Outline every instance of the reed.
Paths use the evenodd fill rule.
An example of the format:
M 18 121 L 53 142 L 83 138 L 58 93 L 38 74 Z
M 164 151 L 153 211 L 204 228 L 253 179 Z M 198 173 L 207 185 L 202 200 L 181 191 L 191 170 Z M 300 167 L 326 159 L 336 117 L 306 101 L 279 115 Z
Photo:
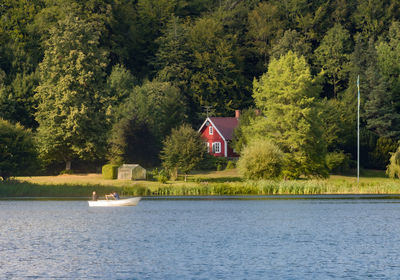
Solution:
M 0 181 L 0 197 L 90 197 L 92 191 L 96 191 L 100 196 L 115 191 L 119 192 L 121 196 L 189 196 L 222 195 L 305 195 L 328 194 L 400 194 L 400 180 L 396 180 L 384 178 L 365 178 L 358 184 L 353 178 L 339 177 L 335 177 L 325 180 L 299 180 L 277 181 L 273 180 L 245 181 L 240 180 L 236 177 L 231 181 L 226 177 L 213 179 L 202 176 L 200 180 L 191 180 L 190 182 L 170 181 L 166 185 L 158 182 L 142 181 L 136 182 L 128 181 L 96 179 L 92 178 L 84 180 L 65 180 L 50 178 L 47 180 L 44 178 L 32 178 L 30 182 L 26 177 L 18 181 Z

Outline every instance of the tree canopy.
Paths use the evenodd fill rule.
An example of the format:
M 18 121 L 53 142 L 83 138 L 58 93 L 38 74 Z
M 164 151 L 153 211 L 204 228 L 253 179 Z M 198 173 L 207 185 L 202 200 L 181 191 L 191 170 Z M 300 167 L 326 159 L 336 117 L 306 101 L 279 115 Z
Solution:
M 294 53 L 290 51 L 278 60 L 274 59 L 270 62 L 268 72 L 259 79 L 254 81 L 254 98 L 257 106 L 262 112 L 265 117 L 256 118 L 246 130 L 247 137 L 254 138 L 268 138 L 279 147 L 285 155 L 287 162 L 283 170 L 284 176 L 297 178 L 301 176 L 326 175 L 325 159 L 326 145 L 322 136 L 321 121 L 318 112 L 316 99 L 319 93 L 320 87 L 314 83 L 309 66 L 304 57 L 299 57 Z
M 38 168 L 37 153 L 34 143 L 34 139 L 31 131 L 26 129 L 19 124 L 14 125 L 0 118 L 0 179 L 6 180 L 12 176 L 32 174 L 35 168 Z
M 206 151 L 206 146 L 199 134 L 188 125 L 184 124 L 178 128 L 172 130 L 171 134 L 165 139 L 163 148 L 161 154 L 161 158 L 163 162 L 163 166 L 168 170 L 173 172 L 182 171 L 185 175 L 185 182 L 186 180 L 186 175 L 198 165 L 202 159 Z
M 205 120 L 206 108 L 216 116 L 232 116 L 235 109 L 260 108 L 266 118 L 265 105 L 253 93 L 258 92 L 265 75 L 272 75 L 277 64 L 284 63 L 281 59 L 291 52 L 304 59 L 308 65 L 311 79 L 318 77 L 320 88 L 307 98 L 291 98 L 292 102 L 302 101 L 324 119 L 322 135 L 329 152 L 342 152 L 355 159 L 356 79 L 360 75 L 361 97 L 361 128 L 366 134 L 362 146 L 365 168 L 376 153 L 378 138 L 389 138 L 395 142 L 400 140 L 400 49 L 400 4 L 398 0 L 320 0 L 316 1 L 240 0 L 195 0 L 136 0 L 4 0 L 0 6 L 0 117 L 12 123 L 18 123 L 31 130 L 37 137 L 41 157 L 57 162 L 79 159 L 89 160 L 95 158 L 105 160 L 112 136 L 125 134 L 115 132 L 117 127 L 127 129 L 125 135 L 137 135 L 139 131 L 148 131 L 152 140 L 147 148 L 151 151 L 154 142 L 159 152 L 163 138 L 174 128 L 186 121 L 196 128 Z M 299 83 L 297 77 L 288 75 L 289 80 L 277 79 L 284 89 L 293 90 L 285 82 Z M 135 108 L 129 115 L 123 103 L 144 105 L 142 112 Z M 167 112 L 177 112 L 170 118 L 162 118 Z M 170 90 L 165 100 L 166 86 Z
M 66 169 L 70 169 L 70 161 L 76 158 L 94 158 L 103 156 L 106 141 L 107 123 L 106 111 L 108 106 L 108 99 L 104 88 L 104 68 L 107 64 L 106 56 L 107 52 L 99 46 L 100 35 L 103 27 L 96 22 L 84 20 L 76 16 L 71 16 L 58 22 L 58 26 L 53 28 L 50 33 L 43 61 L 39 64 L 40 76 L 40 82 L 37 91 L 38 106 L 36 117 L 39 124 L 38 135 L 41 156 L 47 161 L 60 160 L 66 162 Z

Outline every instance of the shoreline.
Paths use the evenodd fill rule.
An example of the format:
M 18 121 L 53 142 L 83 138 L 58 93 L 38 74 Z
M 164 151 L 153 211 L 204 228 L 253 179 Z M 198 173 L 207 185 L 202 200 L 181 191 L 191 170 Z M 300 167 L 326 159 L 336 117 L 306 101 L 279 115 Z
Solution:
M 142 200 L 312 200 L 316 199 L 321 200 L 335 200 L 339 199 L 341 200 L 345 199 L 351 200 L 374 199 L 400 199 L 400 194 L 367 194 L 316 194 L 312 195 L 308 194 L 304 195 L 289 194 L 261 195 L 189 195 L 185 196 L 181 195 L 159 196 L 142 196 Z M 30 200 L 47 201 L 89 201 L 91 197 L 79 197 L 41 196 L 12 196 L 8 197 L 0 197 L 0 201 L 21 201 L 25 200 L 30 201 Z M 132 196 L 122 196 L 121 199 L 129 198 Z
M 210 195 L 206 196 L 202 195 L 196 196 L 191 195 L 185 196 L 146 196 L 142 197 L 142 200 L 147 200 L 151 201 L 158 200 L 190 200 L 194 201 L 209 200 L 354 200 L 373 199 L 371 200 L 389 199 L 400 200 L 400 194 L 318 194 L 314 195 Z M 89 201 L 90 197 L 44 197 L 0 197 L 0 201 Z M 129 197 L 121 197 L 121 199 L 127 198 Z
M 156 197 L 244 197 L 271 197 L 275 199 L 280 196 L 284 197 L 321 195 L 325 197 L 334 196 L 363 196 L 368 195 L 379 196 L 383 195 L 395 196 L 400 195 L 400 180 L 378 177 L 364 177 L 358 184 L 354 177 L 332 176 L 328 179 L 271 180 L 250 181 L 244 180 L 231 171 L 223 171 L 210 174 L 202 174 L 194 175 L 189 182 L 179 181 L 169 181 L 165 184 L 155 181 L 107 180 L 96 174 L 51 176 L 18 177 L 8 181 L 0 181 L 0 198 L 17 198 L 26 197 L 43 198 L 47 197 L 54 198 L 89 198 L 94 190 L 101 197 L 116 190 L 123 197 L 129 197 L 138 196 L 151 198 Z

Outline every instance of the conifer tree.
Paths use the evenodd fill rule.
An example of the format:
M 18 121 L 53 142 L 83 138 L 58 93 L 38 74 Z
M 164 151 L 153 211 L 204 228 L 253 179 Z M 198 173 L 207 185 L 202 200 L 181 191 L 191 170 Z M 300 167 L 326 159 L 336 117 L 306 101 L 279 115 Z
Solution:
M 400 133 L 400 115 L 394 110 L 392 93 L 388 89 L 387 83 L 384 78 L 380 76 L 380 73 L 376 71 L 376 68 L 371 65 L 366 71 L 367 85 L 368 90 L 366 93 L 367 96 L 364 108 L 364 116 L 366 119 L 366 127 L 374 132 L 381 137 L 398 137 Z
M 350 41 L 349 32 L 345 29 L 339 24 L 335 24 L 326 34 L 323 39 L 319 47 L 315 51 L 317 59 L 328 77 L 328 81 L 333 87 L 333 96 L 336 97 L 341 88 L 343 84 L 347 79 L 349 57 L 350 45 Z
M 157 76 L 158 80 L 168 82 L 175 86 L 179 87 L 184 94 L 185 92 L 188 97 L 189 83 L 192 72 L 189 67 L 193 62 L 193 57 L 188 45 L 188 26 L 180 22 L 179 17 L 172 17 L 168 23 L 166 29 L 161 37 L 156 41 L 160 44 L 156 55 L 155 66 L 158 71 Z

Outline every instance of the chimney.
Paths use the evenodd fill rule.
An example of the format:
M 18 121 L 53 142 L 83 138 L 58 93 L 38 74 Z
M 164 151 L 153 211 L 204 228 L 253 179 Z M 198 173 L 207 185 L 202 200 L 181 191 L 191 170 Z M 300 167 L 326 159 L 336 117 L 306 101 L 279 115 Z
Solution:
M 240 110 L 235 110 L 235 118 L 238 119 L 239 119 L 240 115 Z

